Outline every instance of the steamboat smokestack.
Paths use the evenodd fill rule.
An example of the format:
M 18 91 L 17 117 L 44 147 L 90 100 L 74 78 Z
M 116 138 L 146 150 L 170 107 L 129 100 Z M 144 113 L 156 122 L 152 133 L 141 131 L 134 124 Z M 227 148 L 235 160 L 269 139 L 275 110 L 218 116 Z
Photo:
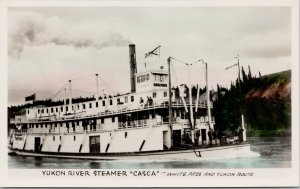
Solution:
M 137 74 L 136 58 L 135 46 L 134 44 L 130 44 L 129 47 L 129 52 L 130 68 L 130 78 L 131 88 L 131 92 L 135 92 L 136 91 L 135 76 L 136 72 Z

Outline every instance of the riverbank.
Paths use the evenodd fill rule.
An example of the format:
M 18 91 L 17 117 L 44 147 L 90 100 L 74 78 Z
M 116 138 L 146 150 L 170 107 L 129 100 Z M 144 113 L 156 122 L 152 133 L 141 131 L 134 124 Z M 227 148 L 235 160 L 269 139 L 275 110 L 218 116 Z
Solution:
M 247 136 L 252 137 L 291 137 L 291 132 L 290 128 L 278 128 L 274 130 L 264 130 L 252 128 L 251 128 L 247 130 Z

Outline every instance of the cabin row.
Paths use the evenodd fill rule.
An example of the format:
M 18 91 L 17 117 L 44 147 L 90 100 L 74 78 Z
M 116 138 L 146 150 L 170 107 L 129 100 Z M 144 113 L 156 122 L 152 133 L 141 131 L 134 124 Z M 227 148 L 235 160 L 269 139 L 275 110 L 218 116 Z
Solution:
M 131 94 L 104 99 L 85 102 L 48 107 L 35 107 L 26 109 L 26 119 L 37 119 L 41 117 L 53 116 L 60 117 L 64 116 L 66 114 L 78 114 L 83 113 L 96 114 L 100 112 L 113 111 L 118 111 L 124 109 L 138 109 L 147 105 L 158 105 L 168 101 L 168 91 L 162 90 L 159 90 L 151 92 L 145 93 Z
M 48 121 L 43 121 L 31 122 L 23 123 L 22 129 L 24 129 L 30 133 L 61 133 L 84 132 L 90 132 L 104 130 L 126 129 L 129 128 L 143 127 L 153 125 L 160 125 L 168 123 L 168 113 L 165 108 L 161 108 L 157 109 L 152 109 L 141 111 L 137 111 L 129 113 L 123 114 L 116 114 L 108 116 L 102 116 L 86 118 L 75 119 Z M 177 123 L 188 124 L 189 115 L 185 112 L 184 108 L 178 108 L 173 110 L 173 123 Z M 209 117 L 205 116 L 206 112 L 205 109 L 200 109 L 194 116 L 198 124 L 204 124 L 208 122 L 208 118 Z M 214 121 L 213 117 L 211 121 Z

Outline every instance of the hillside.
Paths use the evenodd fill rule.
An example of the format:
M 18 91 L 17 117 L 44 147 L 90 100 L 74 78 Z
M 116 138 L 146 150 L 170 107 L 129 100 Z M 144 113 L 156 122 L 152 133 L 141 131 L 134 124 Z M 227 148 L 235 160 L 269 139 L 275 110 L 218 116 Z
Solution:
M 234 131 L 236 125 L 240 125 L 240 116 L 241 112 L 244 114 L 246 127 L 248 131 L 247 134 L 250 136 L 289 136 L 291 131 L 291 70 L 263 76 L 258 78 L 251 76 L 250 69 L 248 76 L 243 72 L 243 78 L 240 84 L 237 82 L 231 86 L 230 90 L 226 90 L 225 96 L 219 96 L 218 100 L 215 102 L 216 126 L 221 130 L 229 130 Z M 218 110 L 219 107 L 223 110 Z
M 279 100 L 290 101 L 291 97 L 291 71 L 283 71 L 285 72 L 281 72 L 264 76 L 260 78 L 259 82 L 261 82 L 259 86 L 252 89 L 246 94 L 245 98 L 248 99 L 258 98 L 265 99 Z

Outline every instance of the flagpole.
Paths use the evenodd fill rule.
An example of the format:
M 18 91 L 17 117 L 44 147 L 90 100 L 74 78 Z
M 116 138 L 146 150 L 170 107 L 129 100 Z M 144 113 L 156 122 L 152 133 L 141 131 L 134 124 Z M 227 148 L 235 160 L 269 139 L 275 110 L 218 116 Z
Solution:
M 246 130 L 244 124 L 243 106 L 242 99 L 242 90 L 241 85 L 240 68 L 240 57 L 238 54 L 235 58 L 237 59 L 237 63 L 231 66 L 225 68 L 225 70 L 229 69 L 235 66 L 238 66 L 238 82 L 240 97 L 240 106 L 241 120 L 240 125 L 243 131 L 243 142 L 247 141 L 246 140 Z
M 236 56 L 238 57 L 236 57 L 238 61 L 237 63 L 238 67 L 238 72 L 239 84 L 239 86 L 241 81 L 240 74 L 240 68 L 239 59 L 239 55 Z
M 240 58 L 238 54 L 237 57 L 236 56 L 238 63 L 237 61 L 238 68 L 239 86 L 240 97 L 240 101 L 241 105 L 240 103 L 241 120 L 241 124 L 243 135 L 243 142 L 247 141 L 246 140 L 246 130 L 244 124 L 243 106 L 242 101 L 242 90 L 241 85 L 240 70 Z

